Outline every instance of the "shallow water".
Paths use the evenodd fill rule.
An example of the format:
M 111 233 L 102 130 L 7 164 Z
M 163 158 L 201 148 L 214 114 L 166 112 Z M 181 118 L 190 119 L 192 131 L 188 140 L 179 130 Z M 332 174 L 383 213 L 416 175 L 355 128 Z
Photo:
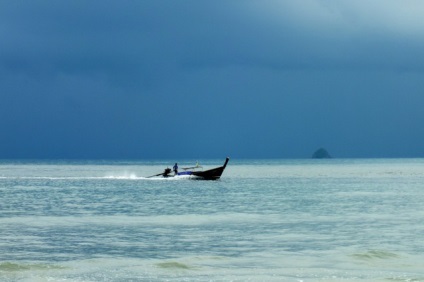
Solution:
M 0 281 L 276 281 L 424 281 L 424 207 L 424 159 L 333 160 L 231 160 L 220 181 L 193 181 L 186 177 L 166 179 L 144 177 L 160 173 L 167 166 L 172 166 L 173 161 L 24 161 L 1 161 L 0 169 Z M 222 161 L 209 160 L 202 163 L 205 169 L 221 165 Z M 187 161 L 188 166 L 196 161 Z

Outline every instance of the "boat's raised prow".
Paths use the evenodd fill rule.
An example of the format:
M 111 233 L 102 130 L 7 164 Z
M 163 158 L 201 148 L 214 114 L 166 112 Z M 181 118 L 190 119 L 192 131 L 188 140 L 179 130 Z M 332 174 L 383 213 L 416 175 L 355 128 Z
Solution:
M 229 161 L 229 158 L 227 157 L 223 166 L 215 168 L 209 170 L 201 171 L 195 171 L 191 172 L 191 175 L 195 176 L 199 179 L 206 180 L 216 180 L 220 178 L 227 165 Z

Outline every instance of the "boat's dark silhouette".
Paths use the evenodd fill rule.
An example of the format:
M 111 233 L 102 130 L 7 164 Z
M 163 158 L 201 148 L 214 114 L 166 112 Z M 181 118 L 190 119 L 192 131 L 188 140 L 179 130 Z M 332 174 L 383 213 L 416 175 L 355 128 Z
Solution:
M 224 171 L 229 160 L 229 158 L 227 157 L 223 166 L 208 170 L 204 171 L 192 171 L 191 174 L 192 175 L 196 176 L 203 179 L 204 180 L 216 180 L 220 178 L 223 172 Z
M 202 180 L 216 180 L 220 179 L 221 176 L 227 165 L 229 161 L 229 158 L 227 157 L 223 166 L 203 171 L 188 170 L 181 172 L 176 175 L 171 175 L 171 169 L 167 168 L 165 169 L 163 173 L 161 173 L 147 177 L 148 178 L 158 176 L 162 176 L 166 178 L 170 177 L 181 176 L 194 176 L 189 178 L 191 179 Z M 193 169 L 201 166 L 195 166 L 197 167 L 192 167 Z M 189 169 L 191 168 L 186 168 Z

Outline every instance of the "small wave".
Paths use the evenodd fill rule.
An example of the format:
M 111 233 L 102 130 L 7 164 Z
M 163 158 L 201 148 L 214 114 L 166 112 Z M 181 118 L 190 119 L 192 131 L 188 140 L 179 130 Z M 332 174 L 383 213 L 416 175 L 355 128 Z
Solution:
M 162 263 L 157 263 L 156 265 L 161 268 L 168 269 L 182 269 L 187 270 L 192 269 L 194 268 L 183 263 L 177 262 L 164 262 Z
M 400 256 L 399 255 L 387 251 L 379 250 L 370 250 L 364 253 L 357 253 L 352 255 L 352 257 L 353 257 L 360 260 L 365 260 L 384 259 L 392 259 L 397 258 Z
M 2 262 L 4 263 L 0 263 L 0 271 L 9 272 L 27 271 L 34 270 L 38 270 L 57 269 L 65 269 L 65 267 L 53 265 L 41 264 L 21 264 L 9 262 Z

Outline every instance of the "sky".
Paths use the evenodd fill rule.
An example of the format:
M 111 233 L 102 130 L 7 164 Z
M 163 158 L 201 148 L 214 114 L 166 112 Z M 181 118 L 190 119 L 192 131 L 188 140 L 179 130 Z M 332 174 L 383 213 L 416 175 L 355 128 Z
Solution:
M 112 1 L 0 0 L 0 159 L 144 159 L 261 158 L 310 158 L 315 150 L 323 147 L 335 158 L 403 158 L 424 157 L 424 1 L 418 0 L 244 0 L 177 0 Z

